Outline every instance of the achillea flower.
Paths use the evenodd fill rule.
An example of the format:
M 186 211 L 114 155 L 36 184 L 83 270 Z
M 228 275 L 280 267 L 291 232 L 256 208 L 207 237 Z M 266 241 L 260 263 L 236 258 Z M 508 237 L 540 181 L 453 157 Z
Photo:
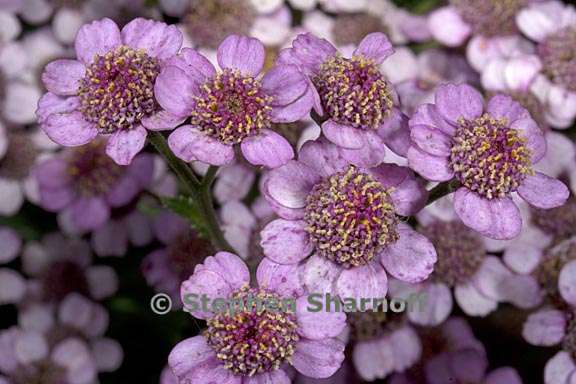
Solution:
M 118 277 L 114 269 L 105 265 L 94 265 L 89 244 L 83 240 L 76 238 L 68 238 L 56 232 L 45 235 L 41 240 L 27 243 L 24 247 L 22 255 L 22 269 L 31 279 L 38 283 L 39 290 L 37 294 L 46 302 L 60 302 L 71 293 L 77 293 L 96 300 L 103 300 L 113 295 L 118 288 Z
M 537 43 L 536 49 L 533 55 L 521 58 L 525 68 L 531 61 L 536 63 L 536 69 L 539 73 L 532 86 L 537 96 L 546 107 L 546 120 L 553 126 L 559 128 L 567 128 L 573 124 L 576 114 L 576 8 L 560 1 L 547 1 L 533 4 L 523 10 L 517 15 L 516 20 L 519 28 L 524 34 Z
M 53 141 L 65 146 L 77 146 L 87 144 L 100 135 L 108 137 L 106 152 L 117 164 L 128 165 L 145 144 L 147 133 L 146 129 L 157 130 L 170 129 L 182 122 L 159 108 L 153 93 L 156 78 L 168 60 L 179 51 L 183 37 L 176 27 L 145 19 L 135 19 L 120 30 L 110 18 L 84 25 L 78 32 L 75 43 L 77 60 L 56 60 L 46 66 L 42 79 L 49 92 L 40 99 L 37 114 L 41 127 Z
M 421 209 L 427 198 L 423 185 L 408 168 L 386 164 L 373 168 L 363 168 L 343 158 L 338 147 L 325 141 L 307 142 L 300 151 L 299 160 L 290 162 L 266 175 L 263 186 L 263 193 L 272 207 L 281 218 L 273 221 L 263 229 L 261 244 L 267 259 L 296 268 L 299 262 L 306 260 L 304 271 L 305 282 L 310 292 L 328 292 L 345 297 L 364 297 L 371 298 L 384 297 L 387 290 L 387 273 L 404 281 L 418 282 L 427 278 L 432 271 L 436 258 L 436 251 L 427 239 L 402 222 L 397 215 L 409 216 Z
M 435 96 L 435 104 L 423 104 L 410 120 L 412 145 L 408 151 L 409 166 L 428 180 L 435 181 L 447 181 L 455 178 L 461 186 L 454 195 L 454 205 L 456 212 L 464 224 L 485 236 L 495 239 L 512 239 L 521 232 L 522 222 L 519 210 L 510 195 L 515 192 L 528 203 L 539 208 L 548 209 L 563 205 L 569 196 L 568 188 L 559 181 L 534 170 L 534 165 L 546 154 L 546 142 L 542 132 L 526 110 L 509 97 L 500 95 L 491 98 L 486 108 L 481 94 L 468 85 L 449 85 L 438 87 Z
M 396 92 L 379 67 L 386 58 L 395 52 L 385 34 L 373 33 L 366 36 L 357 47 L 351 58 L 343 57 L 331 43 L 308 33 L 299 35 L 293 42 L 292 47 L 280 52 L 279 62 L 297 64 L 308 77 L 318 94 L 314 106 L 316 113 L 328 119 L 322 124 L 322 132 L 327 139 L 346 150 L 352 157 L 357 152 L 372 153 L 382 159 L 384 149 L 384 140 L 397 153 L 404 155 L 408 147 L 406 118 L 399 110 Z
M 425 294 L 428 299 L 423 310 L 407 312 L 408 317 L 416 324 L 429 326 L 441 324 L 452 312 L 454 299 L 468 316 L 485 316 L 497 309 L 499 303 L 508 302 L 522 308 L 532 308 L 541 302 L 541 293 L 539 284 L 533 277 L 515 273 L 504 265 L 499 257 L 491 255 L 488 240 L 462 223 L 454 213 L 444 212 L 445 220 L 434 216 L 430 210 L 424 209 L 418 216 L 421 225 L 420 232 L 430 240 L 437 250 L 438 260 L 429 280 L 416 285 L 407 285 L 404 289 L 408 292 Z
M 39 164 L 34 171 L 35 176 L 39 186 L 40 202 L 41 206 L 50 211 L 60 213 L 61 225 L 65 224 L 73 232 L 81 232 L 92 231 L 103 225 L 110 217 L 112 209 L 127 205 L 142 190 L 151 183 L 153 168 L 153 158 L 146 154 L 141 154 L 128 166 L 120 166 L 105 154 L 105 143 L 99 139 L 83 146 L 66 149 L 58 155 Z
M 171 352 L 168 360 L 171 369 L 181 382 L 195 382 L 200 378 L 206 381 L 223 381 L 233 384 L 256 382 L 291 383 L 290 379 L 284 369 L 288 363 L 304 375 L 317 378 L 329 377 L 339 368 L 344 358 L 344 344 L 335 338 L 345 327 L 345 315 L 341 312 L 311 312 L 307 310 L 308 303 L 296 269 L 265 261 L 260 264 L 257 271 L 257 286 L 249 288 L 250 276 L 248 268 L 238 256 L 225 252 L 219 252 L 197 267 L 193 275 L 182 284 L 181 292 L 184 304 L 188 302 L 186 298 L 188 294 L 205 295 L 212 299 L 243 300 L 245 308 L 231 315 L 229 311 L 217 312 L 189 309 L 193 316 L 207 320 L 207 329 L 200 335 L 180 342 Z M 280 304 L 282 299 L 296 300 L 296 308 L 284 308 L 278 312 L 263 308 L 258 310 L 254 304 L 255 299 L 273 300 Z
M 218 50 L 219 71 L 202 55 L 191 49 L 183 49 L 180 55 L 170 60 L 159 76 L 155 88 L 155 94 L 160 104 L 166 111 L 180 119 L 190 118 L 190 125 L 181 126 L 171 134 L 168 140 L 171 149 L 178 157 L 188 162 L 197 160 L 214 165 L 230 164 L 234 158 L 234 146 L 239 145 L 244 156 L 251 164 L 275 167 L 282 165 L 293 157 L 293 151 L 288 141 L 271 129 L 272 123 L 298 121 L 310 111 L 313 101 L 313 89 L 295 65 L 276 65 L 260 79 L 259 75 L 264 65 L 265 53 L 263 44 L 256 39 L 233 35 L 223 41 Z
M 424 382 L 431 384 L 461 383 L 482 384 L 522 384 L 522 380 L 517 371 L 511 367 L 502 367 L 488 372 L 488 357 L 485 349 L 481 342 L 475 337 L 470 326 L 463 318 L 453 317 L 437 328 L 422 329 L 420 334 L 424 348 L 421 364 L 403 374 L 394 376 L 390 384 L 419 384 Z
M 414 328 L 408 323 L 406 318 L 402 315 L 391 312 L 365 311 L 367 312 L 356 312 L 348 314 L 348 321 L 350 333 L 350 341 L 352 345 L 352 359 L 355 368 L 362 379 L 369 381 L 383 379 L 393 373 L 402 372 L 410 368 L 420 359 L 423 348 L 419 337 Z

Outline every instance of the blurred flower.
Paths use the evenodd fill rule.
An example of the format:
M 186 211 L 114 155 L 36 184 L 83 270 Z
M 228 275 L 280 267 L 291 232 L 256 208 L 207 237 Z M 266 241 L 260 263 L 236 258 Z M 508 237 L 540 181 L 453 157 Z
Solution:
M 136 157 L 129 166 L 121 166 L 113 162 L 105 153 L 105 143 L 99 139 L 86 145 L 65 150 L 54 157 L 43 162 L 36 167 L 34 173 L 39 185 L 40 203 L 43 208 L 52 212 L 59 212 L 62 227 L 73 233 L 91 231 L 98 229 L 110 218 L 111 209 L 125 206 L 135 198 L 139 192 L 150 184 L 153 171 L 153 159 L 150 155 L 142 154 Z
M 344 344 L 335 338 L 345 326 L 345 315 L 341 312 L 312 312 L 307 309 L 307 297 L 297 275 L 289 268 L 276 267 L 264 262 L 258 267 L 257 276 L 258 287 L 249 288 L 250 274 L 244 262 L 236 255 L 220 251 L 215 256 L 207 258 L 203 264 L 197 267 L 194 274 L 182 285 L 181 292 L 184 302 L 187 294 L 206 295 L 211 298 L 242 300 L 248 309 L 235 314 L 189 309 L 193 316 L 207 320 L 208 327 L 203 334 L 180 342 L 170 353 L 169 364 L 175 374 L 181 381 L 201 379 L 226 380 L 231 383 L 240 383 L 248 379 L 275 382 L 291 382 L 282 365 L 289 363 L 299 372 L 307 376 L 318 378 L 330 377 L 339 368 L 344 358 Z M 257 310 L 253 304 L 247 304 L 249 299 L 274 300 L 280 304 L 282 299 L 290 298 L 296 301 L 296 310 L 271 311 L 264 309 Z
M 144 19 L 135 19 L 120 31 L 115 23 L 108 18 L 83 26 L 77 35 L 75 45 L 78 60 L 57 60 L 47 65 L 42 79 L 49 92 L 40 99 L 37 115 L 42 128 L 52 140 L 66 146 L 77 146 L 89 143 L 100 134 L 108 137 L 106 152 L 117 164 L 128 165 L 145 144 L 148 129 L 155 130 L 172 128 L 182 122 L 164 111 L 160 111 L 154 98 L 153 90 L 156 78 L 167 61 L 179 51 L 183 37 L 176 27 Z
M 461 186 L 454 195 L 454 204 L 456 212 L 464 224 L 485 236 L 496 239 L 510 239 L 519 235 L 522 227 L 520 212 L 510 196 L 514 192 L 535 207 L 548 209 L 560 206 L 567 200 L 569 192 L 565 185 L 559 181 L 534 170 L 533 166 L 546 154 L 546 143 L 542 132 L 527 111 L 509 97 L 500 95 L 491 98 L 486 109 L 481 94 L 470 86 L 448 84 L 438 88 L 435 94 L 435 104 L 421 105 L 410 121 L 412 144 L 408 152 L 409 166 L 427 179 L 434 181 L 448 181 L 456 177 Z

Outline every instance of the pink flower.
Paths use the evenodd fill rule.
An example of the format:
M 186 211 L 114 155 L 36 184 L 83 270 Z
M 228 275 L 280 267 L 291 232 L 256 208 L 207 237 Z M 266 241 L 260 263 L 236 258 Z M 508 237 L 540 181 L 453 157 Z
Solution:
M 203 334 L 180 342 L 171 352 L 168 361 L 173 372 L 180 381 L 195 382 L 199 379 L 226 382 L 232 384 L 256 382 L 291 383 L 283 365 L 289 363 L 300 373 L 315 378 L 325 378 L 335 373 L 344 359 L 344 344 L 336 338 L 345 326 L 346 316 L 341 312 L 312 312 L 307 309 L 308 302 L 296 271 L 291 266 L 281 266 L 265 261 L 260 264 L 257 271 L 257 287 L 249 289 L 250 275 L 248 268 L 238 256 L 225 252 L 219 252 L 214 256 L 208 257 L 182 285 L 181 292 L 184 304 L 189 294 L 205 295 L 212 300 L 216 298 L 242 300 L 256 299 L 271 300 L 295 299 L 295 312 L 289 308 L 281 311 L 258 310 L 247 304 L 247 309 L 231 315 L 228 311 L 216 312 L 190 308 L 191 314 L 198 318 L 207 320 L 207 329 Z
M 409 216 L 420 210 L 426 202 L 427 194 L 422 184 L 408 168 L 387 164 L 372 168 L 364 168 L 342 157 L 342 149 L 326 141 L 307 142 L 300 151 L 298 161 L 293 161 L 268 173 L 265 177 L 263 187 L 264 195 L 272 207 L 281 218 L 273 221 L 263 229 L 261 243 L 266 259 L 290 268 L 297 268 L 300 262 L 304 262 L 304 280 L 310 292 L 329 292 L 344 297 L 384 297 L 387 291 L 387 274 L 409 282 L 419 282 L 425 280 L 430 274 L 436 261 L 436 251 L 427 239 L 399 220 L 398 215 Z
M 564 204 L 569 194 L 567 187 L 559 181 L 534 170 L 533 166 L 546 154 L 546 142 L 540 129 L 524 108 L 507 96 L 498 95 L 491 98 L 486 108 L 480 93 L 470 86 L 448 84 L 438 88 L 435 95 L 435 104 L 423 104 L 410 120 L 412 145 L 408 151 L 409 166 L 428 180 L 435 181 L 448 181 L 455 178 L 461 186 L 454 195 L 454 205 L 456 212 L 464 224 L 485 236 L 496 239 L 508 239 L 516 237 L 522 228 L 521 214 L 509 195 L 515 192 L 530 204 L 543 209 L 550 209 Z
M 77 146 L 89 143 L 99 135 L 108 137 L 106 152 L 117 164 L 128 165 L 146 143 L 147 129 L 156 130 L 174 128 L 182 121 L 159 109 L 153 93 L 156 78 L 167 61 L 178 52 L 182 43 L 182 35 L 175 26 L 169 26 L 163 23 L 139 18 L 132 21 L 121 30 L 110 18 L 93 22 L 82 27 L 76 37 L 75 45 L 77 60 L 56 60 L 46 66 L 42 79 L 49 92 L 40 100 L 37 112 L 38 119 L 42 128 L 52 140 L 65 146 Z
M 244 156 L 251 164 L 275 167 L 282 165 L 293 157 L 293 151 L 287 139 L 270 129 L 272 123 L 298 121 L 311 110 L 313 93 L 305 78 L 294 65 L 278 65 L 271 69 L 260 80 L 259 75 L 263 68 L 265 56 L 264 46 L 257 39 L 233 35 L 223 41 L 218 50 L 218 62 L 222 71 L 217 71 L 205 57 L 191 49 L 183 49 L 181 54 L 169 61 L 168 66 L 160 73 L 155 89 L 155 94 L 160 104 L 166 111 L 182 120 L 190 116 L 191 124 L 180 127 L 170 135 L 168 142 L 175 155 L 188 162 L 197 160 L 214 165 L 223 165 L 231 163 L 235 157 L 234 146 L 239 145 Z

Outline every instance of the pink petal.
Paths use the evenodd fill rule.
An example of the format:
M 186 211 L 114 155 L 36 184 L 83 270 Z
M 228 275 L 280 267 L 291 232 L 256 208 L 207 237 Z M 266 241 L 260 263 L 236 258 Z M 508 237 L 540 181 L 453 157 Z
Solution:
M 409 123 L 410 127 L 417 126 L 421 125 L 429 127 L 431 129 L 435 129 L 449 136 L 453 136 L 456 128 L 452 125 L 447 122 L 440 114 L 437 109 L 435 105 L 431 104 L 424 104 L 420 105 L 416 111 L 410 119 Z
M 425 303 L 422 308 L 414 310 L 408 311 L 408 317 L 414 324 L 426 326 L 434 326 L 439 325 L 445 321 L 452 311 L 453 305 L 452 292 L 445 284 L 439 283 L 430 283 L 425 285 L 424 289 L 420 293 L 424 294 L 426 299 Z
M 169 146 L 177 157 L 187 162 L 198 160 L 213 165 L 222 165 L 229 164 L 234 158 L 234 152 L 233 147 L 222 143 L 219 141 L 202 133 L 190 125 L 185 125 L 180 127 L 170 134 L 168 141 Z
M 69 207 L 72 215 L 71 217 L 74 224 L 79 230 L 94 230 L 104 224 L 110 218 L 110 209 L 106 204 L 102 198 L 94 197 L 90 198 L 86 197 L 82 197 L 73 202 Z
M 449 157 L 452 144 L 451 139 L 449 136 L 437 130 L 425 125 L 410 125 L 410 135 L 413 142 L 423 151 L 431 155 L 441 157 Z
M 98 134 L 98 130 L 93 124 L 86 121 L 80 112 L 74 112 L 70 113 L 53 114 L 48 117 L 45 123 L 40 126 L 48 136 L 55 142 L 64 146 L 78 146 L 86 144 L 93 140 Z
M 304 266 L 303 275 L 303 281 L 308 291 L 312 293 L 326 293 L 335 294 L 335 282 L 342 270 L 338 265 L 318 255 L 314 255 L 309 258 Z
M 180 53 L 167 61 L 166 66 L 174 66 L 184 71 L 187 76 L 194 80 L 196 84 L 201 85 L 205 83 L 210 79 L 216 75 L 216 70 L 210 61 L 204 56 L 196 50 L 189 48 L 183 48 Z
M 242 384 L 291 384 L 292 381 L 285 371 L 281 368 L 274 371 L 265 373 L 256 374 L 250 377 L 244 377 L 242 380 Z
M 83 63 L 75 60 L 70 60 L 62 59 L 51 62 L 46 66 L 42 75 L 42 80 L 48 91 L 58 95 L 69 96 L 77 94 L 80 80 L 84 77 L 86 68 Z
M 302 296 L 296 302 L 296 315 L 298 323 L 298 332 L 302 337 L 313 340 L 320 340 L 328 338 L 336 337 L 342 332 L 346 325 L 346 316 L 344 312 L 330 312 L 326 307 L 318 311 L 310 311 L 308 296 Z
M 435 101 L 438 112 L 450 123 L 457 124 L 459 119 L 463 118 L 467 120 L 472 120 L 481 115 L 483 111 L 483 97 L 477 90 L 469 85 L 465 84 L 456 85 L 452 84 L 446 84 L 438 87 L 435 94 Z
M 203 296 L 208 297 L 211 301 L 217 298 L 227 298 L 233 289 L 223 276 L 215 272 L 208 269 L 203 269 L 194 272 L 187 280 L 182 283 L 180 291 L 180 295 L 185 311 L 190 312 L 195 317 L 201 319 L 207 319 L 213 316 L 210 305 L 205 312 L 201 306 L 200 301 Z
M 145 128 L 141 126 L 136 126 L 138 127 L 128 130 L 120 130 L 113 134 L 108 141 L 106 148 L 106 154 L 112 158 L 118 165 L 129 165 L 137 154 L 143 149 L 146 143 L 147 132 Z
M 302 221 L 290 221 L 281 219 L 277 219 L 269 223 L 261 232 L 261 240 L 260 244 L 265 256 L 280 264 L 295 264 L 307 257 L 313 251 L 313 246 L 310 242 L 309 236 L 305 228 L 306 224 Z
M 558 287 L 561 295 L 564 300 L 568 303 L 572 305 L 576 305 L 576 261 L 571 261 L 563 267 L 559 276 Z
M 252 165 L 263 165 L 270 168 L 276 168 L 285 164 L 294 157 L 294 152 L 289 142 L 283 137 L 277 133 L 271 130 L 265 129 L 258 135 L 249 137 L 243 140 L 241 144 L 241 149 L 244 156 Z
M 352 360 L 359 375 L 366 381 L 373 381 L 379 378 L 384 378 L 394 371 L 395 352 L 392 345 L 387 338 L 378 339 L 358 342 L 353 349 Z
M 360 55 L 373 60 L 378 64 L 380 64 L 388 57 L 394 53 L 394 49 L 390 41 L 384 33 L 375 32 L 369 34 L 364 37 L 354 52 L 354 55 Z
M 122 44 L 121 34 L 119 29 L 115 22 L 107 18 L 84 25 L 78 32 L 75 42 L 76 55 L 84 64 L 91 64 L 96 55 L 102 55 Z
M 355 299 L 358 304 L 361 298 L 384 298 L 388 289 L 388 281 L 386 272 L 382 266 L 377 262 L 373 262 L 366 265 L 343 270 L 337 278 L 335 287 L 337 295 L 343 300 L 350 298 Z M 367 308 L 371 308 L 371 302 Z
M 483 295 L 471 284 L 459 285 L 455 287 L 454 293 L 456 301 L 465 313 L 471 316 L 486 316 L 497 308 L 497 302 Z
M 546 152 L 547 144 L 543 132 L 535 121 L 531 117 L 519 119 L 511 123 L 511 128 L 518 129 L 527 140 L 526 146 L 531 150 L 531 160 L 533 164 L 543 158 Z
M 246 285 L 250 282 L 250 276 L 248 268 L 242 259 L 236 255 L 228 252 L 221 251 L 205 259 L 203 264 L 201 264 L 202 268 L 198 268 L 195 270 L 208 270 L 218 274 L 234 289 L 239 289 Z
M 43 124 L 47 120 L 50 115 L 55 114 L 60 114 L 69 113 L 73 112 L 79 108 L 80 104 L 79 98 L 75 97 L 67 97 L 69 98 L 60 97 L 54 94 L 49 92 L 42 96 L 38 103 L 38 108 L 36 112 L 37 117 L 39 123 Z
M 493 239 L 502 240 L 511 239 L 519 235 L 522 227 L 522 220 L 519 210 L 513 201 L 509 197 L 489 200 L 485 199 L 465 188 L 461 188 L 455 193 L 454 200 L 454 207 L 456 212 L 464 224 L 485 236 Z
M 511 124 L 517 120 L 531 117 L 529 113 L 523 106 L 507 95 L 498 94 L 490 99 L 488 103 L 487 110 L 493 118 L 506 118 L 509 124 Z
M 10 228 L 0 227 L 0 264 L 8 263 L 17 257 L 21 249 L 22 244 L 22 240 L 15 231 Z
M 163 110 L 158 112 L 151 116 L 142 119 L 141 123 L 145 128 L 156 131 L 163 130 L 170 130 L 175 128 L 184 122 L 186 118 L 184 117 L 174 115 L 167 111 Z
M 154 94 L 160 106 L 173 115 L 179 117 L 189 116 L 192 110 L 194 93 L 198 86 L 183 70 L 174 66 L 168 66 L 161 71 L 156 80 L 154 88 Z
M 440 157 L 431 155 L 423 151 L 416 147 L 413 146 L 408 149 L 407 157 L 410 168 L 428 180 L 435 181 L 447 181 L 453 178 L 454 174 L 451 168 L 447 157 Z
M 183 37 L 179 29 L 174 25 L 169 25 L 161 22 L 140 18 L 133 20 L 123 27 L 121 33 L 124 44 L 136 49 L 143 49 L 147 55 L 157 58 L 161 60 L 165 60 L 177 54 L 182 45 Z
M 341 148 L 341 156 L 353 164 L 363 168 L 369 168 L 374 167 L 381 163 L 384 159 L 386 147 L 382 139 L 377 134 L 370 132 L 365 137 L 366 141 L 363 148 L 353 149 Z
M 537 172 L 532 176 L 527 176 L 521 185 L 519 186 L 517 191 L 522 198 L 535 207 L 543 209 L 548 209 L 562 206 L 567 200 L 570 194 L 570 192 L 566 186 L 560 181 L 538 172 Z
M 495 370 L 491 372 L 486 376 L 485 380 L 485 384 L 522 384 L 523 382 L 521 378 L 517 372 L 514 368 L 507 367 L 503 367 Z
M 255 77 L 260 73 L 264 65 L 265 55 L 265 50 L 263 44 L 257 39 L 244 36 L 230 35 L 222 42 L 218 48 L 217 57 L 218 63 L 222 69 L 228 68 L 240 70 L 243 74 Z
M 304 294 L 304 289 L 300 278 L 301 268 L 297 265 L 284 265 L 278 264 L 267 258 L 264 258 L 259 264 L 256 272 L 258 284 L 259 286 L 264 287 L 285 297 L 298 297 Z
M 207 344 L 206 339 L 202 336 L 196 336 L 180 342 L 172 349 L 168 358 L 168 363 L 173 372 L 179 379 L 183 380 L 196 368 L 215 358 L 215 354 L 212 348 Z
M 387 272 L 400 280 L 412 283 L 420 282 L 426 279 L 432 271 L 437 259 L 436 251 L 433 245 L 427 238 L 415 231 L 407 225 L 403 224 L 399 224 L 397 230 L 398 230 L 399 238 L 396 242 L 385 247 L 382 252 L 381 257 L 381 261 Z
M 359 149 L 363 147 L 365 140 L 366 132 L 360 129 L 337 123 L 332 120 L 328 120 L 322 124 L 322 131 L 328 140 L 341 147 L 351 149 Z
M 268 200 L 273 200 L 277 203 L 285 207 L 295 209 L 304 208 L 306 204 L 306 198 L 314 186 L 321 178 L 309 167 L 299 162 L 294 161 L 290 161 L 282 167 L 272 170 L 268 175 L 267 184 L 267 188 L 264 192 Z
M 544 384 L 555 384 L 559 383 L 568 384 L 573 384 L 572 379 L 571 381 L 573 375 L 576 370 L 576 366 L 573 359 L 567 351 L 560 351 L 551 359 L 547 363 L 544 370 Z
M 342 157 L 342 151 L 327 140 L 320 139 L 320 140 L 309 141 L 304 144 L 300 150 L 298 158 L 300 162 L 311 168 L 323 177 L 326 177 L 346 169 L 349 163 L 343 155 Z
M 306 376 L 314 378 L 326 378 L 332 376 L 340 367 L 344 359 L 344 344 L 340 341 L 336 339 L 312 340 L 301 339 L 296 346 L 295 354 L 293 356 L 292 364 L 296 370 Z
M 472 31 L 470 26 L 464 22 L 454 7 L 442 7 L 431 13 L 429 17 L 429 25 L 430 31 L 434 38 L 446 45 L 452 47 L 461 46 L 468 37 Z

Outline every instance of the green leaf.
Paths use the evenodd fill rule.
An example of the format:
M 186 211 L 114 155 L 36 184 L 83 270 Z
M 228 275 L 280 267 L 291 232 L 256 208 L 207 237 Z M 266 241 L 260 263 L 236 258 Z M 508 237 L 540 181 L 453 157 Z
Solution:
M 202 237 L 209 238 L 209 231 L 202 214 L 201 207 L 195 202 L 193 198 L 185 196 L 178 196 L 176 197 L 162 197 L 161 200 L 164 206 L 173 212 L 189 221 L 192 226 Z

